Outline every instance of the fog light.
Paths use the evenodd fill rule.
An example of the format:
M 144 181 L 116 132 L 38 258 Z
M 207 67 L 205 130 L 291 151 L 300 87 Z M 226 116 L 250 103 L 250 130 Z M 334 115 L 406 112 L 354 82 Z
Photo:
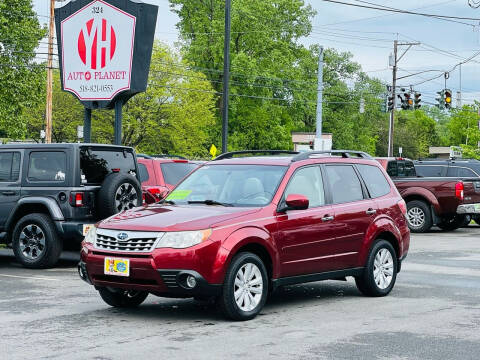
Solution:
M 196 280 L 193 276 L 189 275 L 186 280 L 186 283 L 189 288 L 194 288 L 196 285 Z

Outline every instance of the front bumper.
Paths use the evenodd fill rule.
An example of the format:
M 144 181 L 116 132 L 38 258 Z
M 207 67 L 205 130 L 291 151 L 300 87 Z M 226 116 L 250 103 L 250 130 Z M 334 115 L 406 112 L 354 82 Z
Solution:
M 480 203 L 475 203 L 473 204 L 463 204 L 458 206 L 457 209 L 457 214 L 480 214 Z

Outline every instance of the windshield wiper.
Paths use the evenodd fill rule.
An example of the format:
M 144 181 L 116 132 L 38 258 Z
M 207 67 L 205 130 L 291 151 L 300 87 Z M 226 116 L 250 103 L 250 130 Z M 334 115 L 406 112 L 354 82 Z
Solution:
M 214 205 L 218 205 L 228 207 L 233 207 L 233 205 L 229 203 L 218 202 L 218 201 L 207 199 L 208 200 L 194 201 L 188 201 L 188 204 L 199 204 Z
M 171 200 L 168 200 L 164 199 L 158 202 L 160 204 L 164 204 L 164 203 L 172 205 L 175 205 L 175 202 Z

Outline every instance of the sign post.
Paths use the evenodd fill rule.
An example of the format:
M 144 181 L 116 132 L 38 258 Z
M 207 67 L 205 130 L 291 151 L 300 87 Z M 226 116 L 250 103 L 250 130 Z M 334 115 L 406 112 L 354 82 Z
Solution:
M 85 106 L 84 121 L 84 142 L 91 142 L 91 109 L 110 109 L 115 108 L 115 144 L 121 144 L 122 106 L 134 95 L 146 90 L 154 37 L 158 7 L 135 0 L 72 0 L 63 7 L 55 9 L 55 16 L 62 89 L 73 94 Z

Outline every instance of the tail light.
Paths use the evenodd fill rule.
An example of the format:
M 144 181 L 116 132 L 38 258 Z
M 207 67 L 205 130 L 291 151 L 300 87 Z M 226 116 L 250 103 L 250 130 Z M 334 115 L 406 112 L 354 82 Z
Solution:
M 464 198 L 464 186 L 463 182 L 457 182 L 455 185 L 455 195 L 459 200 L 463 200 Z
M 146 202 L 146 196 L 145 192 L 142 192 L 142 204 L 144 204 L 145 206 Z
M 71 193 L 70 194 L 69 201 L 71 206 L 76 207 L 80 207 L 84 206 L 84 193 L 82 192 L 73 192 Z
M 153 188 L 148 188 L 147 191 L 155 197 L 155 198 L 160 200 L 161 199 L 164 197 L 167 191 L 166 189 L 157 188 L 155 187 L 151 187 Z
M 401 211 L 404 216 L 406 216 L 407 212 L 407 207 L 405 202 L 402 198 L 402 200 L 400 200 L 397 204 Z

